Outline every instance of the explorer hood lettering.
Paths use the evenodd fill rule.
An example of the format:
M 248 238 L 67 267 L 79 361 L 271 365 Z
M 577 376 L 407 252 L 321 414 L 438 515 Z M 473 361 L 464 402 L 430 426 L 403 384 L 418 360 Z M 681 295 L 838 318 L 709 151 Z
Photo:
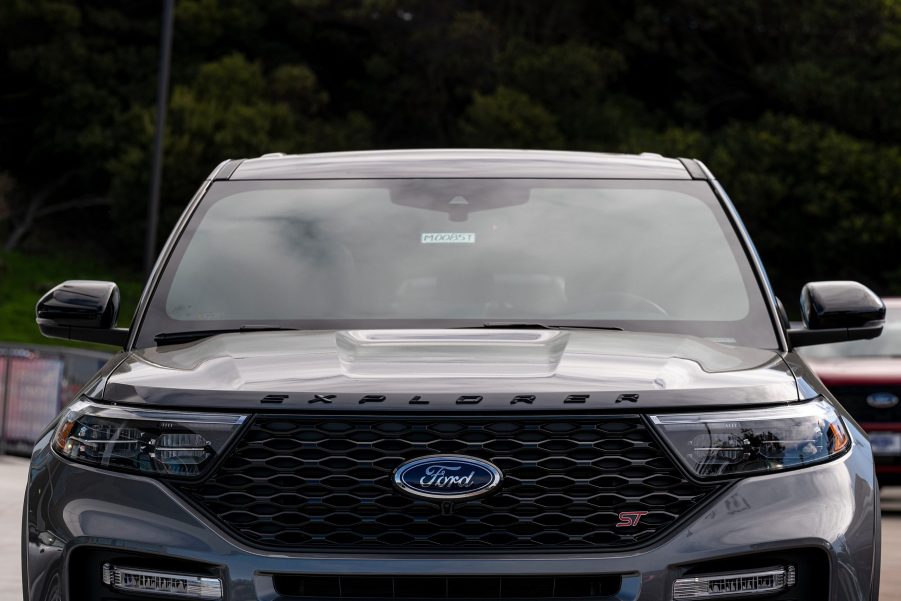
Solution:
M 377 403 L 379 410 L 531 410 L 593 410 L 625 407 L 615 402 L 622 394 L 639 394 L 640 400 L 627 407 L 680 406 L 687 402 L 726 405 L 791 402 L 799 399 L 794 377 L 778 353 L 769 350 L 732 346 L 690 336 L 610 331 L 537 332 L 529 330 L 434 330 L 410 343 L 410 332 L 399 338 L 386 331 L 379 332 L 382 344 L 365 348 L 365 369 L 357 371 L 359 356 L 348 361 L 348 350 L 338 349 L 349 333 L 329 331 L 225 334 L 187 344 L 143 349 L 130 353 L 110 375 L 103 397 L 110 401 L 212 407 L 259 407 L 263 398 L 285 407 L 321 410 L 370 410 Z M 532 368 L 505 374 L 498 366 L 519 364 L 530 355 Z M 461 336 L 476 336 L 482 348 L 461 342 Z

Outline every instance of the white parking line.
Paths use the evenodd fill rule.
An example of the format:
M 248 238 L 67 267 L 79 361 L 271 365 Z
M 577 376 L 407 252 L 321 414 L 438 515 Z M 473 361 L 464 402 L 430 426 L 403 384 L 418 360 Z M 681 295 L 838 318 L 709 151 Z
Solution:
M 881 501 L 883 508 L 882 533 L 882 560 L 880 601 L 898 601 L 901 597 L 901 486 L 884 490 L 881 497 Z
M 27 477 L 28 460 L 20 458 L 0 456 L 0 601 L 22 601 L 21 589 L 20 548 L 21 518 L 22 503 Z

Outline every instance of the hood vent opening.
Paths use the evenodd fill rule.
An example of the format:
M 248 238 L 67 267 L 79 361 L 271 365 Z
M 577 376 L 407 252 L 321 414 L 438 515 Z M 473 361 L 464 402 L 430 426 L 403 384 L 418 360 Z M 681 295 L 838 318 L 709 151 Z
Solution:
M 471 330 L 373 330 L 341 331 L 336 333 L 336 343 L 342 372 L 350 378 L 397 378 L 399 374 L 408 373 L 410 378 L 447 377 L 499 377 L 538 378 L 554 376 L 569 339 L 569 333 L 564 331 L 505 330 L 475 329 Z

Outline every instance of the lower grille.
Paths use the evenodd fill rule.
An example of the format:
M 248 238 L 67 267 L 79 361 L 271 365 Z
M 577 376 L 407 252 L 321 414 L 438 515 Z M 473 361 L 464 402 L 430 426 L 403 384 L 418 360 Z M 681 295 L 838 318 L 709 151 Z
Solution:
M 273 576 L 273 587 L 280 596 L 295 599 L 448 599 L 453 600 L 500 599 L 598 599 L 616 594 L 620 590 L 622 578 L 618 576 L 559 576 L 543 577 L 521 576 L 487 576 L 431 577 L 408 576 L 396 577 L 366 576 L 343 577 L 333 576 L 313 576 L 280 574 Z
M 639 416 L 581 417 L 454 418 L 411 416 L 357 417 L 257 415 L 231 452 L 206 482 L 179 486 L 179 490 L 233 535 L 251 545 L 267 549 L 353 551 L 364 549 L 498 550 L 623 548 L 640 545 L 662 533 L 715 489 L 689 482 L 661 449 Z M 392 471 L 405 461 L 430 454 L 464 454 L 491 461 L 505 473 L 499 492 L 479 499 L 458 502 L 448 511 L 429 501 L 402 495 L 392 484 Z M 620 512 L 644 512 L 636 523 L 620 526 Z

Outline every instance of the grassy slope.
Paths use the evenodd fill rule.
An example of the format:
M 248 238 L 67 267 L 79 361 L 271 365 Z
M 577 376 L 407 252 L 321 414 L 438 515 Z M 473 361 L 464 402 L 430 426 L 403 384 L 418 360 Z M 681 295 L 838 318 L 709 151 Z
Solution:
M 91 259 L 85 259 L 72 255 L 36 256 L 19 253 L 0 252 L 0 341 L 36 343 L 101 349 L 109 351 L 112 347 L 44 338 L 39 332 L 34 321 L 34 306 L 40 296 L 57 284 L 69 279 L 114 280 L 120 287 L 122 302 L 120 312 L 119 325 L 127 325 L 132 315 L 143 285 L 143 280 L 139 274 L 111 268 Z

